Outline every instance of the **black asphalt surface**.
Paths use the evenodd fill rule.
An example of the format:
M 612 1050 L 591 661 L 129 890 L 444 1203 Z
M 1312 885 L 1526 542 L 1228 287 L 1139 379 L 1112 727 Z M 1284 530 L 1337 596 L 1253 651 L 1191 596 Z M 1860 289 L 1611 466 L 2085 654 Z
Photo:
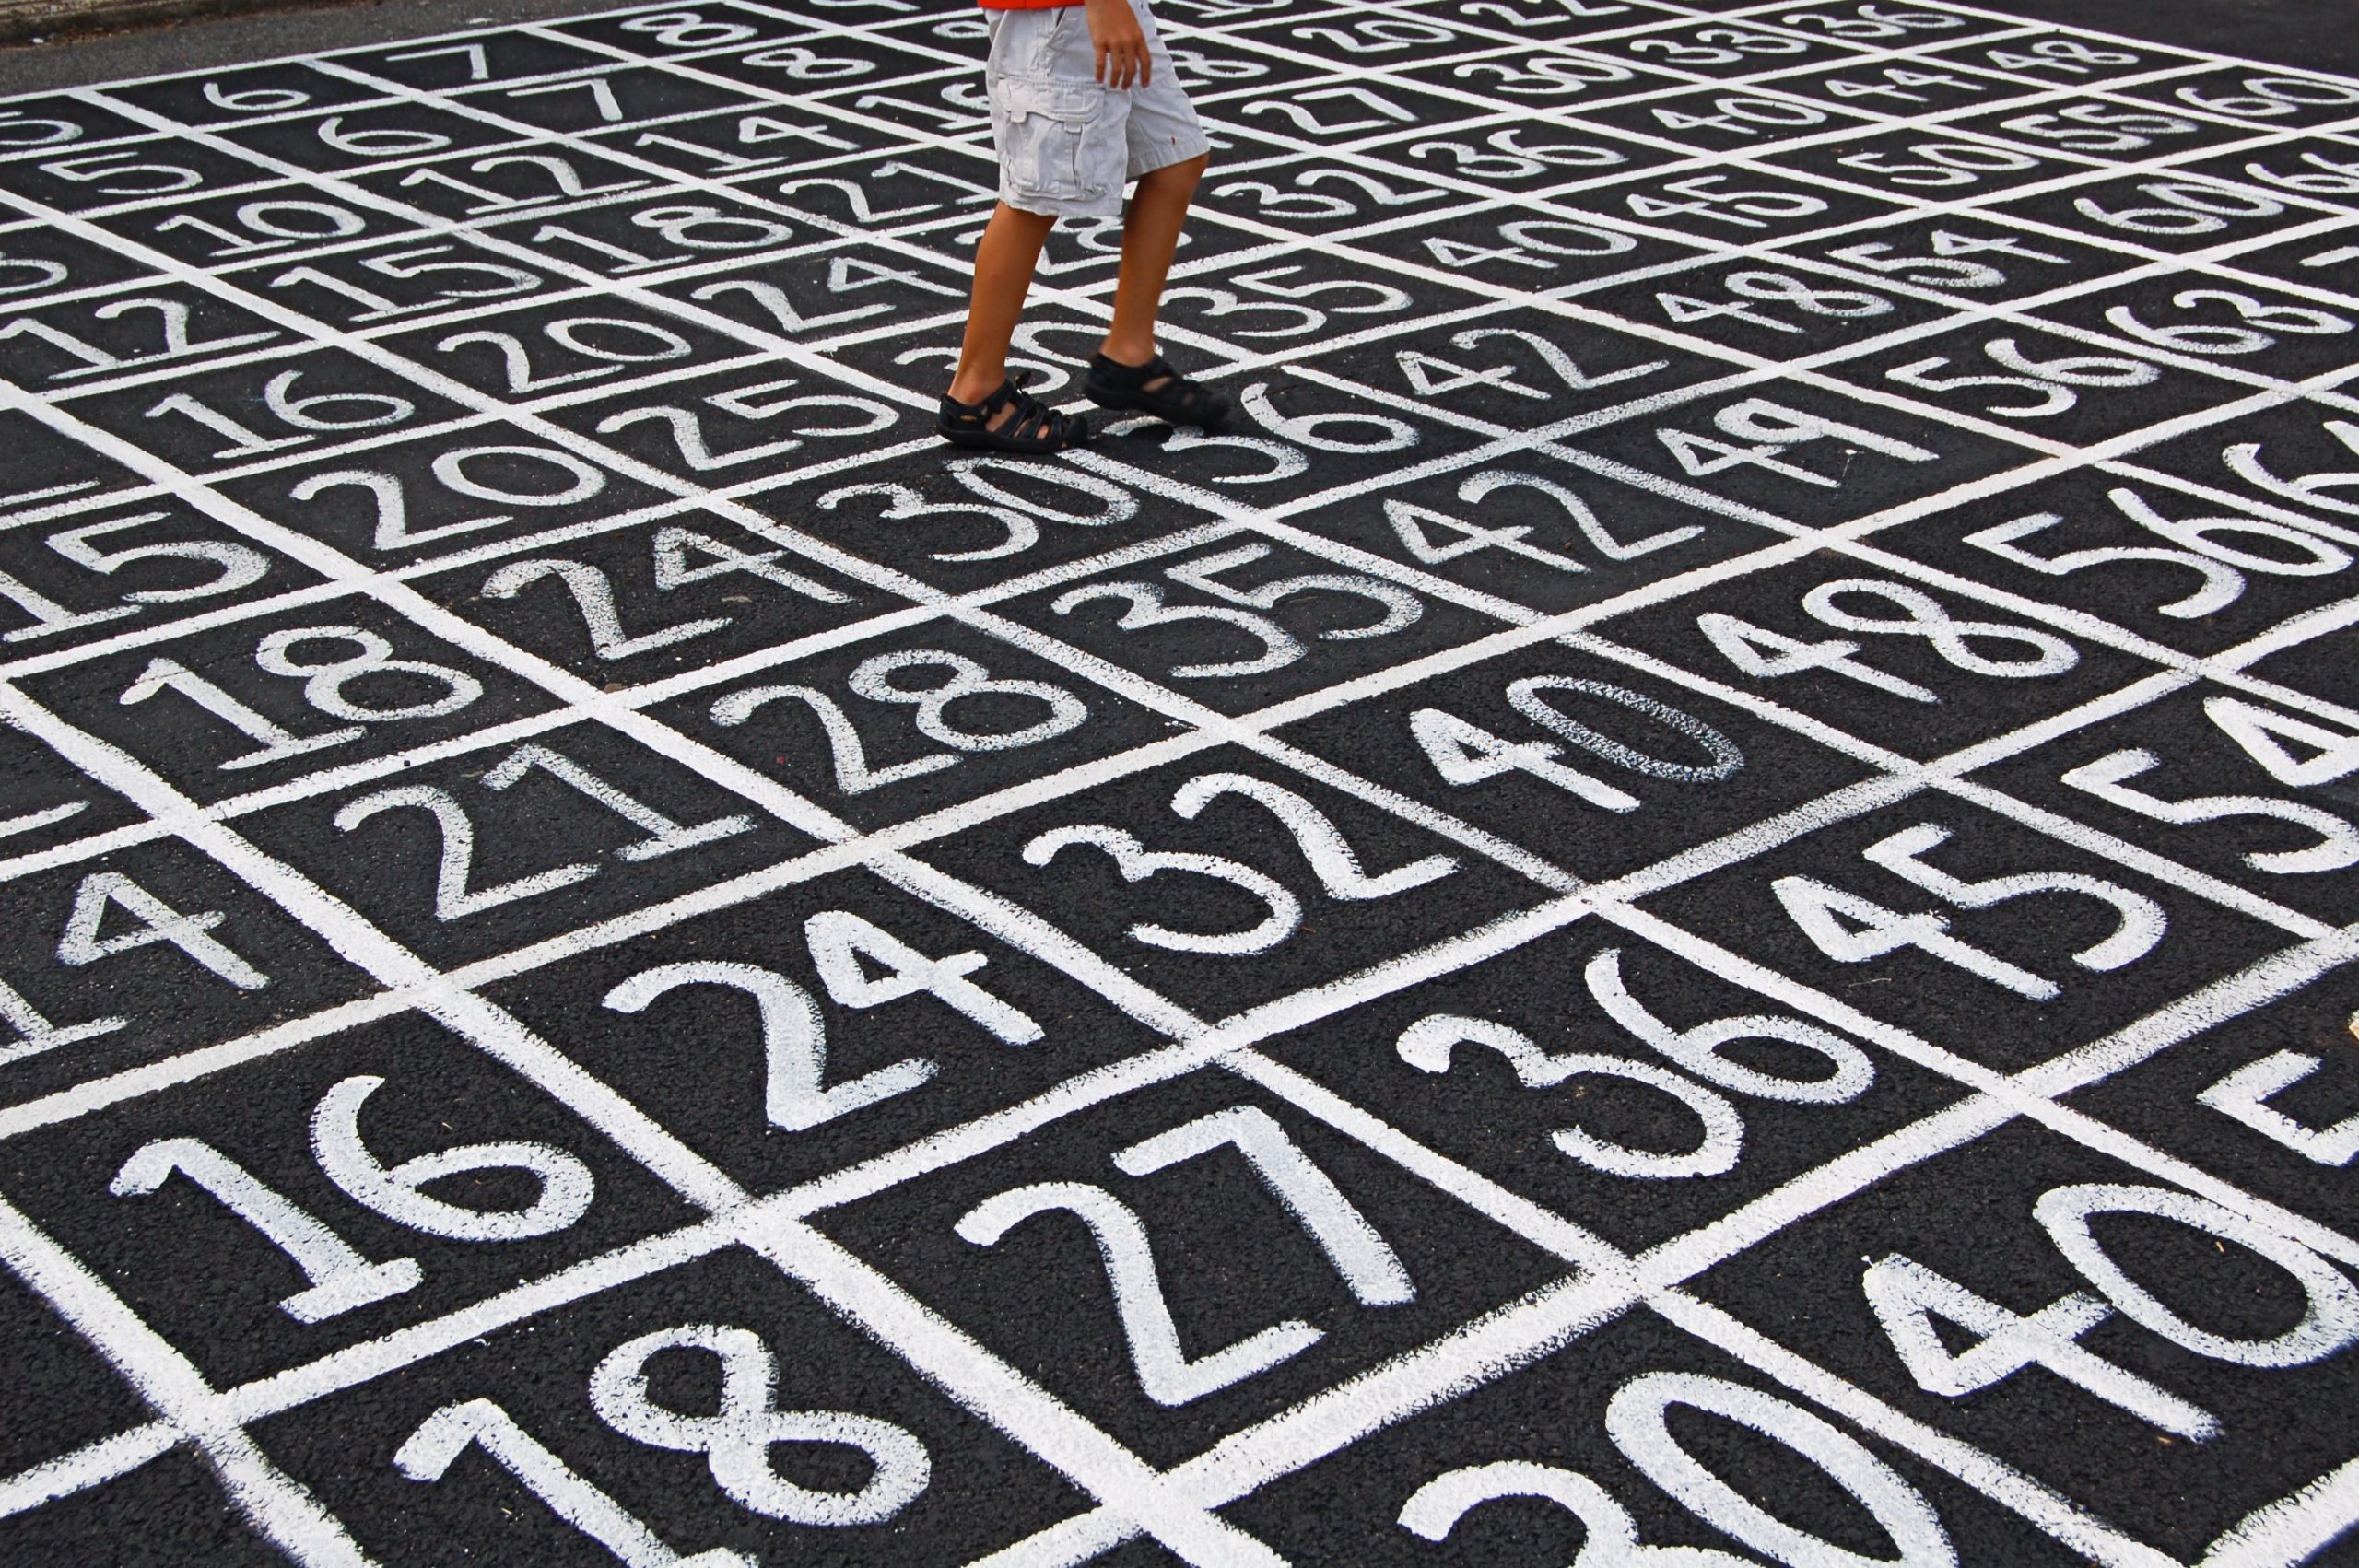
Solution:
M 1157 15 L 1217 147 L 1166 303 L 1165 347 L 1241 404 L 1216 435 L 1107 418 L 1087 451 L 1049 462 L 952 454 L 930 432 L 994 176 L 976 12 L 933 0 L 746 0 L 605 12 L 429 3 L 255 17 L 0 53 L 0 1563 L 864 1563 L 2292 1564 L 2358 1562 L 2358 957 L 2359 596 L 2359 66 L 2345 6 L 1161 0 Z M 1109 309 L 1117 232 L 1068 223 L 1053 238 L 1016 358 L 1067 404 Z

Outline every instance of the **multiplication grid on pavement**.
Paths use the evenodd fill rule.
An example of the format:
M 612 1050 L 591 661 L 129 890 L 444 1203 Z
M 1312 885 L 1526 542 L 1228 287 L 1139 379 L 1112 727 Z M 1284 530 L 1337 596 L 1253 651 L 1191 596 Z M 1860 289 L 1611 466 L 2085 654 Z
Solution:
M 1129 420 L 1053 462 L 950 453 L 931 433 L 993 181 L 979 13 L 944 0 L 702 0 L 0 101 L 0 1559 L 29 1563 L 1642 1563 L 2296 1564 L 2358 1523 L 2358 924 L 2359 343 L 2359 82 L 1921 2 L 1156 0 L 1216 151 L 1169 295 L 1166 344 L 1242 406 L 1218 435 Z M 1106 321 L 1120 231 L 1059 229 L 1016 357 L 1061 401 Z

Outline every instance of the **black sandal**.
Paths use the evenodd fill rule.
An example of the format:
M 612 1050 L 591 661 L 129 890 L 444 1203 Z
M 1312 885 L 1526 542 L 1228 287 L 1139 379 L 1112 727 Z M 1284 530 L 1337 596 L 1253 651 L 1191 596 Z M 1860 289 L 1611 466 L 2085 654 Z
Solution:
M 943 439 L 957 446 L 1029 455 L 1044 455 L 1084 445 L 1094 434 L 1086 417 L 1055 411 L 1026 391 L 1012 377 L 980 404 L 968 404 L 945 394 L 937 415 L 937 430 Z M 1014 413 L 1002 424 L 993 425 L 996 415 L 1012 405 Z
M 1209 432 L 1219 428 L 1235 414 L 1235 404 L 1226 394 L 1183 377 L 1161 356 L 1143 366 L 1126 366 L 1101 354 L 1094 356 L 1083 384 L 1083 392 L 1100 407 L 1140 412 L 1173 424 L 1197 426 Z M 1167 384 L 1149 390 L 1149 383 L 1163 379 Z

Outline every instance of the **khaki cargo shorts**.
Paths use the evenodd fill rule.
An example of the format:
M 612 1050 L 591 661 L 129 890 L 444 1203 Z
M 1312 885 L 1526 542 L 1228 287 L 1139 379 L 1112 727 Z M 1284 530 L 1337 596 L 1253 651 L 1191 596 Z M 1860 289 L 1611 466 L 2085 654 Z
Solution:
M 1125 184 L 1145 173 L 1205 154 L 1209 144 L 1147 8 L 1137 6 L 1153 61 L 1149 85 L 1112 90 L 1097 81 L 1095 51 L 1082 6 L 992 12 L 987 82 L 1000 166 L 1000 199 L 1018 210 L 1058 216 L 1096 217 L 1120 216 Z

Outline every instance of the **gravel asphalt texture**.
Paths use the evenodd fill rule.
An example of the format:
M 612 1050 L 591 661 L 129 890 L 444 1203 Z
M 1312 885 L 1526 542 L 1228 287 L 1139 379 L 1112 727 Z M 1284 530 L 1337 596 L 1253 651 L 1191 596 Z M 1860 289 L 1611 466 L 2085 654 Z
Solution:
M 431 1 L 265 14 L 0 51 L 0 1564 L 2131 1564 L 2246 1568 L 2359 1562 L 2359 44 L 2347 5 L 1849 0 L 1158 0 L 1158 18 L 1217 147 L 1167 300 L 1164 346 L 1241 405 L 1213 435 L 1105 416 L 1090 448 L 1050 462 L 952 454 L 930 432 L 994 176 L 978 14 L 943 0 L 699 0 L 622 10 Z M 1062 225 L 1016 353 L 1050 399 L 1073 404 L 1113 291 L 1117 228 Z M 1070 105 L 1043 100 L 1024 134 L 1068 138 Z

